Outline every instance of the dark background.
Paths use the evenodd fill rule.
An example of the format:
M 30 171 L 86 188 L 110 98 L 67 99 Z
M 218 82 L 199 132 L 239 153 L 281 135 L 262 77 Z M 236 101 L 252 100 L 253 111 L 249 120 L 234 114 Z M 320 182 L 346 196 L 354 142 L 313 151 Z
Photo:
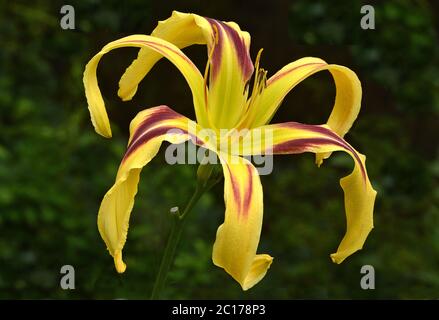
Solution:
M 363 101 L 360 116 L 346 138 L 358 150 L 367 155 L 369 176 L 378 194 L 375 210 L 375 227 L 362 250 L 336 266 L 328 257 L 337 247 L 345 231 L 343 196 L 338 180 L 352 170 L 352 162 L 348 156 L 336 153 L 318 170 L 312 154 L 276 157 L 273 174 L 263 177 L 265 214 L 259 252 L 268 252 L 276 258 L 265 279 L 246 293 L 222 270 L 212 265 L 211 252 L 216 230 L 224 217 L 223 184 L 203 197 L 190 218 L 164 297 L 169 298 L 241 298 L 245 299 L 350 298 L 439 298 L 439 185 L 438 120 L 439 108 L 438 1 L 367 1 L 375 7 L 376 30 L 361 30 L 360 25 L 362 1 L 242 1 L 174 1 L 71 1 L 76 13 L 76 30 L 61 30 L 60 23 L 62 1 L 7 1 L 0 3 L 0 228 L 0 298 L 147 298 L 150 293 L 170 223 L 167 211 L 174 206 L 183 206 L 194 189 L 196 167 L 188 165 L 170 166 L 165 164 L 163 151 L 144 169 L 124 252 L 128 268 L 125 274 L 118 275 L 98 233 L 96 217 L 101 199 L 112 184 L 127 141 L 129 120 L 143 108 L 165 104 L 190 117 L 194 116 L 191 95 L 183 78 L 169 62 L 161 61 L 140 85 L 138 93 L 132 101 L 124 103 L 117 98 L 117 81 L 136 54 L 133 48 L 115 50 L 102 59 L 98 72 L 99 83 L 106 101 L 113 130 L 113 139 L 105 140 L 95 133 L 90 122 L 82 82 L 82 75 L 86 62 L 108 42 L 130 34 L 151 32 L 159 20 L 167 19 L 174 9 L 236 22 L 252 36 L 252 58 L 263 47 L 262 66 L 272 74 L 284 65 L 303 56 L 318 56 L 329 62 L 347 66 L 357 72 L 363 86 Z M 335 91 L 330 75 L 325 72 L 314 76 L 299 85 L 288 95 L 273 122 L 296 121 L 317 124 L 324 123 L 331 110 Z M 60 289 L 60 267 L 66 264 L 74 265 L 76 273 L 76 290 Z M 361 265 L 374 265 L 376 276 L 376 290 L 360 289 Z M 206 47 L 197 46 L 184 50 L 203 71 L 206 60 Z

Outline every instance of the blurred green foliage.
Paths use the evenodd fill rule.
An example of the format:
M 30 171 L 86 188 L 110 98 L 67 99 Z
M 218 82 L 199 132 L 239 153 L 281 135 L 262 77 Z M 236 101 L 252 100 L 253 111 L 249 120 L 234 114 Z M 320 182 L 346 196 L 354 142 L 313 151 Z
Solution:
M 438 25 L 437 4 L 425 1 L 372 1 L 376 12 L 376 30 L 363 31 L 359 26 L 361 1 L 291 1 L 286 8 L 284 2 L 256 11 L 224 2 L 213 7 L 199 0 L 175 7 L 145 0 L 128 2 L 91 0 L 74 2 L 77 29 L 64 31 L 59 26 L 61 2 L 36 0 L 31 3 L 19 1 L 0 4 L 0 121 L 0 298 L 148 298 L 169 229 L 168 209 L 176 205 L 183 206 L 195 187 L 195 166 L 165 166 L 163 152 L 144 169 L 124 254 L 128 267 L 126 274 L 118 275 L 97 231 L 96 216 L 102 196 L 112 184 L 125 147 L 128 121 L 143 108 L 164 103 L 187 115 L 193 115 L 190 95 L 182 78 L 165 62 L 159 63 L 139 88 L 139 93 L 132 102 L 122 103 L 116 96 L 118 78 L 135 55 L 135 50 L 126 49 L 111 53 L 103 59 L 98 74 L 113 124 L 113 139 L 106 140 L 95 134 L 89 120 L 82 84 L 82 72 L 89 58 L 109 41 L 131 33 L 149 33 L 159 19 L 167 18 L 172 10 L 193 11 L 209 16 L 237 22 L 252 34 L 253 51 L 265 46 L 263 61 L 271 72 L 301 55 L 314 55 L 351 68 L 358 73 L 363 85 L 364 95 L 362 113 L 346 139 L 367 156 L 369 176 L 378 192 L 374 228 L 364 248 L 341 265 L 331 264 L 328 254 L 335 250 L 344 233 L 343 195 L 337 181 L 351 170 L 351 160 L 344 155 L 335 154 L 318 170 L 311 155 L 276 157 L 273 174 L 263 177 L 265 210 L 264 223 L 259 251 L 271 253 L 275 259 L 266 279 L 246 293 L 224 272 L 211 264 L 211 252 L 216 230 L 223 218 L 224 207 L 221 184 L 202 199 L 191 216 L 164 297 L 172 298 L 437 298 L 439 287 L 439 153 L 437 141 L 438 97 Z M 317 123 L 325 120 L 334 94 L 330 77 L 315 76 L 301 84 L 285 101 L 275 121 L 297 120 Z M 374 265 L 376 272 L 376 290 L 363 291 L 360 287 L 360 267 L 366 264 Z M 66 291 L 59 287 L 61 265 L 72 264 L 76 271 L 76 290 Z M 187 51 L 197 62 L 204 62 L 205 49 L 191 48 Z
M 439 71 L 439 52 L 438 41 L 434 23 L 433 8 L 425 1 L 378 1 L 374 2 L 355 0 L 347 4 L 343 1 L 315 1 L 311 3 L 304 1 L 295 1 L 290 8 L 290 17 L 289 31 L 292 38 L 307 45 L 326 44 L 348 46 L 354 63 L 363 70 L 365 75 L 387 90 L 393 95 L 398 107 L 409 114 L 427 113 L 439 106 L 439 79 L 435 76 Z M 376 30 L 364 30 L 360 28 L 360 21 L 364 14 L 360 13 L 359 7 L 366 3 L 374 5 Z M 297 32 L 306 29 L 304 33 Z

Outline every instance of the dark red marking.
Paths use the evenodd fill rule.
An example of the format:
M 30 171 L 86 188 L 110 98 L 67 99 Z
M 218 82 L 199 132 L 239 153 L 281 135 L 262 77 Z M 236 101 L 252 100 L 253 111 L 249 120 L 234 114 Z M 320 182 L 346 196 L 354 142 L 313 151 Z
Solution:
M 291 69 L 286 70 L 277 74 L 276 74 L 269 79 L 267 81 L 267 85 L 269 85 L 274 81 L 300 68 L 311 65 L 322 66 L 326 64 L 324 63 L 308 63 L 306 64 L 300 65 L 295 67 Z
M 161 121 L 181 118 L 184 117 L 166 106 L 161 106 L 148 115 L 146 119 L 142 121 L 136 129 L 131 139 L 131 141 L 127 148 L 129 148 L 138 138 L 140 136 L 148 130 L 155 125 L 159 125 Z
M 162 126 L 164 127 L 159 127 L 151 129 L 143 134 L 127 148 L 127 150 L 122 160 L 122 163 L 135 151 L 144 144 L 148 143 L 152 139 L 164 135 L 172 130 L 177 130 L 181 131 L 181 134 L 188 134 L 193 143 L 200 146 L 204 146 L 204 142 L 197 137 L 190 133 L 186 130 L 172 126 Z
M 219 72 L 222 60 L 224 41 L 225 41 L 224 37 L 227 36 L 234 45 L 237 56 L 238 62 L 242 70 L 244 81 L 245 82 L 250 78 L 254 70 L 252 62 L 249 53 L 248 48 L 246 47 L 244 39 L 240 36 L 238 32 L 223 22 L 208 18 L 205 19 L 212 25 L 212 29 L 216 30 L 217 41 L 213 50 L 212 57 L 212 78 L 214 79 Z
M 234 45 L 236 50 L 239 63 L 242 69 L 242 74 L 243 72 L 245 82 L 250 79 L 251 75 L 253 74 L 254 68 L 249 53 L 249 48 L 247 48 L 244 40 L 235 29 L 223 22 L 219 22 L 227 32 Z
M 210 24 L 215 33 L 214 48 L 213 50 L 211 60 L 212 76 L 213 80 L 219 72 L 220 67 L 222 58 L 223 44 L 224 39 L 222 38 L 224 37 L 223 30 L 220 26 L 218 22 L 214 19 L 206 18 L 207 20 Z
M 122 161 L 122 162 L 127 158 L 135 151 L 140 147 L 152 139 L 159 136 L 166 134 L 169 130 L 174 129 L 175 129 L 175 127 L 169 126 L 162 126 L 164 127 L 160 127 L 154 128 L 144 133 L 132 143 L 130 145 L 127 149 L 127 150 Z
M 331 137 L 344 144 L 347 148 L 348 146 L 342 138 L 330 129 L 320 126 L 316 125 L 312 125 L 295 122 L 286 122 L 284 123 L 276 124 L 275 126 L 286 128 L 298 129 L 310 131 L 330 136 Z
M 310 150 L 309 149 L 315 146 L 322 145 L 337 145 L 346 148 L 343 144 L 328 138 L 304 138 L 302 139 L 298 139 L 286 141 L 279 144 L 274 145 L 272 149 L 272 154 L 293 154 L 302 153 Z
M 360 167 L 361 172 L 364 180 L 366 181 L 366 174 L 365 169 L 356 151 L 347 143 L 337 135 L 334 132 L 322 127 L 291 122 L 289 123 L 282 124 L 282 126 L 286 124 L 293 124 L 289 127 L 300 128 L 311 131 L 329 135 L 332 138 L 308 138 L 292 140 L 281 143 L 274 146 L 271 151 L 274 154 L 287 154 L 302 153 L 310 150 L 308 149 L 315 146 L 323 144 L 330 144 L 339 146 L 350 151 L 353 155 Z
M 243 205 L 243 214 L 245 218 L 248 216 L 250 208 L 252 198 L 253 190 L 253 177 L 251 165 L 247 165 L 248 181 L 247 185 L 245 187 L 245 197 Z
M 239 188 L 236 180 L 231 171 L 229 167 L 229 165 L 227 165 L 227 167 L 229 175 L 231 181 L 230 182 L 232 186 L 233 193 L 234 199 L 237 204 L 238 210 L 238 216 L 240 215 L 241 211 L 241 196 Z

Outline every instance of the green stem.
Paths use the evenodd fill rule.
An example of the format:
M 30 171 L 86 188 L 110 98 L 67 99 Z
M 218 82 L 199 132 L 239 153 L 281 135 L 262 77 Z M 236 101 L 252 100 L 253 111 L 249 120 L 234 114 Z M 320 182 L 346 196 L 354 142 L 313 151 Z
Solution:
M 187 215 L 192 209 L 207 189 L 199 185 L 198 184 L 194 193 L 188 203 L 182 214 L 179 214 L 178 207 L 176 211 L 170 211 L 174 216 L 174 220 L 173 225 L 171 230 L 158 273 L 156 279 L 151 296 L 151 299 L 159 299 L 163 290 L 166 280 L 169 271 L 173 262 L 177 246 L 178 246 L 185 223 Z

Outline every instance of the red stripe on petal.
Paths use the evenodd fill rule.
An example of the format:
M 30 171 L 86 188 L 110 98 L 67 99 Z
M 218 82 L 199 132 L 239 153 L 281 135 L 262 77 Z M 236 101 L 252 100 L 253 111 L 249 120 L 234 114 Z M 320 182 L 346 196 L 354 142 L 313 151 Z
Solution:
M 161 121 L 176 119 L 180 118 L 184 118 L 184 117 L 166 106 L 161 106 L 156 108 L 148 117 L 139 124 L 132 136 L 131 141 L 128 146 L 128 148 L 144 133 L 156 125 L 159 125 Z
M 161 127 L 157 127 L 150 130 L 141 135 L 138 139 L 129 146 L 122 160 L 123 163 L 129 156 L 139 148 L 150 141 L 154 138 L 164 135 L 168 133 L 176 133 L 187 134 L 193 143 L 199 146 L 203 146 L 204 142 L 196 136 L 186 130 L 179 128 L 174 127 L 176 126 L 165 126 Z
M 315 125 L 311 125 L 295 122 L 286 122 L 284 123 L 276 124 L 276 126 L 284 128 L 288 128 L 295 129 L 304 130 L 313 132 L 318 133 L 329 136 L 329 137 L 333 138 L 347 147 L 348 147 L 344 140 L 340 138 L 341 137 L 331 130 L 322 126 Z
M 227 164 L 228 174 L 229 172 L 230 182 L 232 187 L 234 199 L 237 204 L 238 210 L 238 216 L 240 215 L 241 207 L 241 196 L 239 188 L 239 185 L 231 171 L 228 165 Z
M 302 124 L 298 124 L 303 128 L 312 127 L 312 129 L 305 129 L 312 131 L 327 134 L 326 131 L 330 133 L 331 138 L 309 138 L 297 139 L 284 142 L 273 146 L 274 147 L 266 151 L 266 153 L 281 154 L 294 154 L 312 151 L 311 149 L 317 146 L 322 145 L 336 145 L 346 149 L 351 152 L 359 166 L 362 174 L 363 180 L 366 181 L 367 179 L 366 171 L 362 162 L 357 152 L 346 142 L 331 131 L 327 129 L 322 127 Z
M 242 213 L 245 218 L 248 216 L 252 199 L 253 189 L 253 174 L 252 169 L 250 165 L 247 165 L 248 182 L 247 183 L 244 190 L 245 194 L 244 198 L 243 209 Z
M 233 43 L 236 51 L 240 67 L 241 66 L 244 79 L 245 82 L 250 78 L 253 73 L 254 69 L 249 52 L 249 48 L 247 47 L 244 40 L 238 32 L 234 29 L 225 23 L 219 22 L 227 33 L 230 39 Z
M 214 79 L 220 71 L 222 61 L 224 45 L 225 37 L 232 43 L 235 49 L 238 63 L 241 68 L 244 82 L 246 82 L 251 76 L 254 70 L 253 64 L 250 57 L 249 50 L 246 45 L 244 40 L 237 31 L 225 23 L 211 18 L 205 18 L 210 24 L 215 33 L 215 46 L 212 55 L 212 78 Z
M 164 127 L 160 127 L 154 128 L 146 132 L 145 132 L 140 136 L 128 147 L 126 152 L 122 161 L 123 162 L 135 151 L 140 147 L 145 144 L 147 143 L 154 138 L 164 135 L 169 131 L 174 129 L 175 130 L 176 128 L 172 126 L 162 126 Z M 188 132 L 180 129 L 178 130 L 181 130 L 183 134 Z
M 224 35 L 223 30 L 218 22 L 219 21 L 213 20 L 215 19 L 206 18 L 206 19 L 210 24 L 215 33 L 214 36 L 214 47 L 211 60 L 212 68 L 211 73 L 212 71 L 212 79 L 215 79 L 219 71 L 221 65 L 223 48 L 224 39 Z
M 309 63 L 301 65 L 294 67 L 294 68 L 283 71 L 274 75 L 269 79 L 267 81 L 267 86 L 271 84 L 273 82 L 279 79 L 300 68 L 312 65 L 316 65 L 316 69 L 317 68 L 321 66 L 326 65 L 325 63 Z
M 273 146 L 271 150 L 267 150 L 267 152 L 271 152 L 274 154 L 296 154 L 305 152 L 312 151 L 311 149 L 317 146 L 324 145 L 337 145 L 345 148 L 345 146 L 334 140 L 326 138 L 305 138 L 301 139 L 296 139 L 280 143 Z

